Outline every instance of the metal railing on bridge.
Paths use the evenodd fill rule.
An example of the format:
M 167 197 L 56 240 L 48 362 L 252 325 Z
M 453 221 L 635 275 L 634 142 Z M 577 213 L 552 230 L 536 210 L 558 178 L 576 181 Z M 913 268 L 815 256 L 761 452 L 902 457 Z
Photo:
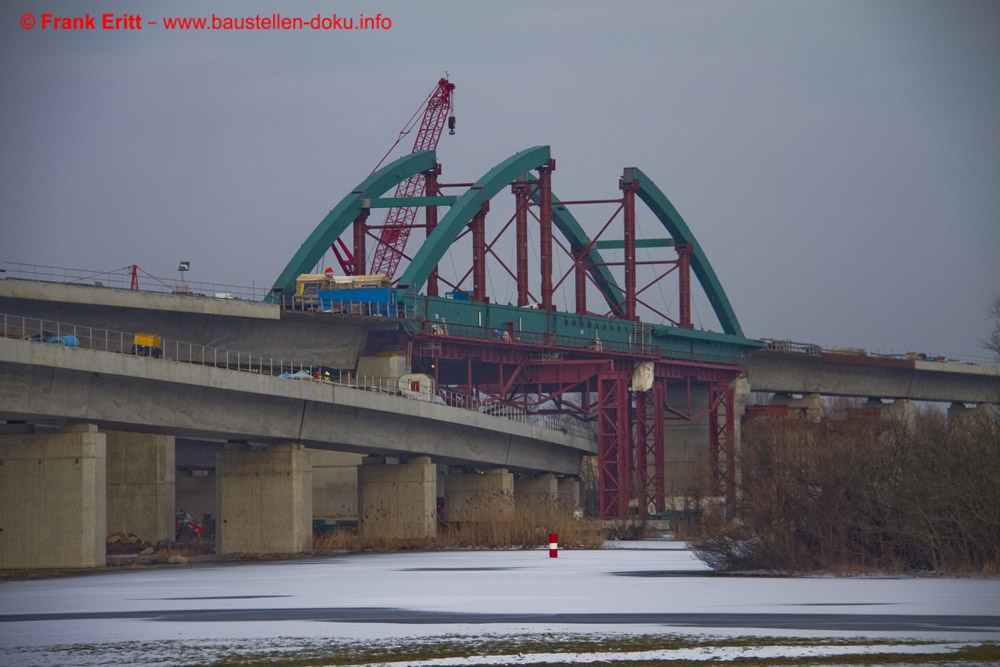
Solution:
M 139 356 L 166 362 L 177 362 L 285 379 L 321 383 L 423 401 L 533 425 L 594 440 L 596 434 L 584 424 L 559 421 L 550 415 L 537 415 L 523 409 L 436 388 L 427 395 L 401 388 L 398 378 L 359 376 L 353 370 L 339 369 L 304 361 L 294 361 L 161 338 L 153 334 L 123 332 L 0 313 L 0 337 L 93 350 Z
M 828 348 L 815 344 L 798 342 L 789 340 L 762 338 L 761 340 L 766 343 L 766 350 L 777 352 L 800 354 L 811 356 L 819 356 L 823 354 L 829 354 L 845 356 L 868 357 L 879 359 L 894 359 L 912 361 L 931 361 L 945 363 L 988 366 L 993 367 L 1000 366 L 1000 360 L 993 358 L 959 355 L 946 356 L 925 354 L 912 351 L 904 352 L 882 352 L 868 351 L 862 348 L 836 346 Z
M 520 331 L 471 325 L 433 322 L 429 320 L 421 320 L 417 323 L 420 329 L 410 329 L 414 332 L 480 341 L 490 341 L 499 344 L 522 344 L 554 349 L 573 350 L 585 350 L 618 353 L 632 357 L 642 356 L 654 359 L 660 357 L 660 349 L 654 346 L 599 339 L 550 334 L 544 332 Z
M 75 285 L 160 293 L 215 299 L 261 301 L 268 292 L 267 288 L 195 281 L 171 281 L 154 276 L 134 264 L 109 271 L 96 271 L 20 263 L 5 261 L 2 275 L 7 278 Z

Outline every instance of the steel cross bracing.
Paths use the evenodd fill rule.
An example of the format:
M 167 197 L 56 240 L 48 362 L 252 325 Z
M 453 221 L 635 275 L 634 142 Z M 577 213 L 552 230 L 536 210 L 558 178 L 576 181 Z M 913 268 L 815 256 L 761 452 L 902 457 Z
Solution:
M 602 517 L 623 519 L 667 509 L 665 482 L 672 436 L 667 422 L 688 421 L 704 431 L 704 449 L 713 482 L 731 501 L 735 492 L 735 414 L 731 383 L 744 369 L 747 350 L 760 345 L 744 338 L 726 297 L 694 236 L 661 191 L 638 169 L 628 168 L 619 182 L 620 198 L 560 201 L 552 191 L 555 162 L 543 145 L 515 153 L 472 184 L 437 183 L 440 168 L 430 151 L 402 158 L 368 177 L 314 231 L 316 247 L 305 244 L 279 279 L 275 291 L 291 293 L 296 270 L 318 255 L 321 239 L 335 238 L 353 224 L 356 274 L 364 271 L 365 238 L 378 228 L 366 225 L 372 208 L 385 207 L 391 200 L 378 198 L 395 183 L 397 197 L 411 201 L 390 211 L 413 210 L 406 225 L 388 223 L 379 230 L 379 262 L 409 258 L 410 264 L 399 278 L 398 299 L 415 318 L 402 322 L 398 338 L 384 349 L 405 350 L 411 372 L 430 375 L 439 391 L 489 412 L 491 405 L 535 415 L 560 415 L 589 423 L 598 436 L 599 503 Z M 724 334 L 692 330 L 690 295 L 693 272 L 721 322 Z M 649 298 L 649 287 L 670 275 L 676 276 L 680 292 L 679 315 L 672 317 Z M 487 261 L 501 267 L 500 274 L 515 281 L 517 306 L 491 303 Z M 413 225 L 418 205 L 426 208 L 427 241 L 410 258 L 403 254 L 400 231 Z M 472 240 L 472 252 L 449 278 L 437 275 L 440 259 L 465 234 Z M 570 212 L 571 206 L 600 203 L 614 208 L 589 235 Z M 672 238 L 644 238 L 638 231 L 640 203 L 651 210 Z M 504 190 L 514 195 L 516 211 L 505 221 L 491 221 L 490 200 Z M 638 362 L 653 362 L 653 383 L 647 392 L 632 388 L 632 374 Z M 511 268 L 500 258 L 500 239 L 513 229 L 516 258 Z M 560 289 L 573 292 L 573 312 L 557 312 L 555 295 Z M 638 260 L 636 248 L 673 250 L 675 256 Z M 570 259 L 568 271 L 556 276 L 552 254 L 562 252 Z M 595 287 L 605 302 L 599 309 L 588 305 L 587 290 Z M 438 297 L 439 282 L 450 286 L 463 300 Z M 622 261 L 607 261 L 600 250 L 624 250 Z M 640 322 L 640 309 L 662 319 L 663 325 Z M 666 268 L 647 271 L 641 286 L 637 267 L 657 264 Z M 529 244 L 540 249 L 533 271 L 528 253 Z M 441 191 L 459 186 L 465 194 L 443 198 Z M 442 124 L 446 107 L 435 117 L 428 105 L 428 119 Z M 425 181 L 427 197 L 413 202 Z M 437 206 L 449 206 L 447 214 L 438 219 Z M 375 345 L 366 354 L 381 352 Z

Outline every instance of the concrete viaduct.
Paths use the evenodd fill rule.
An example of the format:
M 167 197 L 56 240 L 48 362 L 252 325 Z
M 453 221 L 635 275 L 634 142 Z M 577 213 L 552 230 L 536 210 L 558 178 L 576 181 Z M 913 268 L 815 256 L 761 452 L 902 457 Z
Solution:
M 462 507 L 484 494 L 507 493 L 527 502 L 564 500 L 578 504 L 581 457 L 596 453 L 597 444 L 586 430 L 532 424 L 515 414 L 503 416 L 325 382 L 301 381 L 248 371 L 247 364 L 273 364 L 277 356 L 354 369 L 369 331 L 387 327 L 385 319 L 330 318 L 291 313 L 282 319 L 278 305 L 66 285 L 0 280 L 0 308 L 6 333 L 0 344 L 0 466 L 0 568 L 103 566 L 105 537 L 111 531 L 132 532 L 150 541 L 174 538 L 174 507 L 215 515 L 217 552 L 289 553 L 311 549 L 313 518 L 358 519 L 362 531 L 387 537 L 420 539 L 435 533 L 438 498 L 447 496 L 450 519 L 462 519 Z M 114 331 L 159 331 L 174 338 L 240 347 L 223 367 L 199 345 L 167 347 L 171 360 L 125 354 L 132 336 L 115 336 Z M 38 328 L 87 336 L 79 348 L 23 340 L 24 320 L 39 317 Z
M 174 363 L 98 349 L 77 349 L 3 337 L 0 346 L 0 456 L 0 567 L 101 566 L 106 532 L 125 529 L 152 541 L 173 537 L 173 507 L 214 514 L 217 522 L 217 552 L 296 552 L 310 549 L 312 517 L 356 518 L 373 533 L 418 538 L 434 532 L 436 499 L 444 496 L 449 507 L 488 491 L 515 491 L 512 472 L 529 473 L 517 480 L 520 492 L 578 499 L 581 456 L 596 452 L 596 443 L 588 437 L 463 409 L 324 383 L 302 382 L 193 363 Z M 393 320 L 284 311 L 272 304 L 8 279 L 0 281 L 0 313 L 115 332 L 155 331 L 167 339 L 234 351 L 258 360 L 280 358 L 356 369 L 370 333 L 397 327 Z M 894 359 L 775 346 L 752 353 L 743 391 L 971 403 L 998 403 L 998 368 L 915 359 Z M 198 360 L 180 345 L 172 353 L 176 361 Z M 53 540 L 39 545 L 37 526 L 45 524 Z M 689 430 L 708 429 L 707 417 L 680 426 Z M 462 474 L 467 465 L 492 474 Z M 438 475 L 447 466 L 454 466 L 454 474 Z M 51 495 L 53 484 L 66 492 Z

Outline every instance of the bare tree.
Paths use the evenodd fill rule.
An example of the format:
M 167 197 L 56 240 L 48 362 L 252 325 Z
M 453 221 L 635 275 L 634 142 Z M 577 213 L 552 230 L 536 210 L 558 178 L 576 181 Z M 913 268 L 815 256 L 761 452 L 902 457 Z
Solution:
M 984 347 L 1000 356 L 1000 295 L 996 295 L 989 309 L 989 318 L 993 324 L 993 329 L 988 338 L 983 341 Z

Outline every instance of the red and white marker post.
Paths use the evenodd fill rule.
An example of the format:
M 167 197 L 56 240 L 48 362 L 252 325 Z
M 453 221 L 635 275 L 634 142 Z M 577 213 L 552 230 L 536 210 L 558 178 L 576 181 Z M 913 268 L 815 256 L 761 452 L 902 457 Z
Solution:
M 558 558 L 558 553 L 557 534 L 553 533 L 549 535 L 549 558 Z

